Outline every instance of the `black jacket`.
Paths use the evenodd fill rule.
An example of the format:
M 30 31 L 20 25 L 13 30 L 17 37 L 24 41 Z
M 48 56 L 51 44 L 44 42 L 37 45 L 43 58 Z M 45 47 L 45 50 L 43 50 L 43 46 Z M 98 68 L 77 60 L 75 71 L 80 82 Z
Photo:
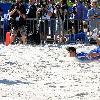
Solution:
M 29 8 L 29 12 L 27 14 L 27 18 L 36 18 L 36 14 L 37 8 L 35 4 L 31 5 L 31 7 Z

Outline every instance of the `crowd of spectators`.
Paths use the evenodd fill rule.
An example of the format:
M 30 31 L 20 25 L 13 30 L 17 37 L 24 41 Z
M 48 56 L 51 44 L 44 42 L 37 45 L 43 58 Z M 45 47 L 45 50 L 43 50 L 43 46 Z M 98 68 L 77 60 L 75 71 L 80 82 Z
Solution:
M 39 1 L 33 0 L 29 0 L 29 2 L 27 3 L 23 3 L 22 0 L 16 0 L 16 2 L 12 4 L 13 3 L 9 3 L 9 0 L 2 0 L 4 1 L 0 3 L 0 22 L 1 22 L 3 18 L 4 30 L 4 34 L 1 33 L 3 33 L 0 26 L 0 37 L 3 37 L 3 35 L 5 40 L 5 35 L 7 31 L 10 31 L 11 33 L 11 43 L 13 43 L 15 39 L 16 36 L 19 37 L 20 42 L 24 44 L 28 42 L 29 40 L 33 43 L 36 42 L 34 43 L 46 42 L 48 34 L 49 36 L 50 34 L 51 38 L 56 38 L 53 36 L 58 35 L 63 35 L 64 33 L 68 33 L 68 34 L 72 33 L 77 34 L 80 32 L 84 32 L 84 28 L 86 28 L 93 34 L 95 28 L 97 28 L 98 32 L 97 33 L 100 37 L 100 32 L 99 34 L 100 28 L 100 9 L 98 5 L 98 1 L 96 0 L 89 1 L 77 0 L 72 0 L 69 2 L 65 1 L 67 0 L 62 0 L 58 2 L 54 2 L 54 0 Z M 84 21 L 88 23 L 85 26 Z M 2 41 L 3 39 L 1 38 L 0 40 Z M 88 26 L 89 24 L 89 28 Z

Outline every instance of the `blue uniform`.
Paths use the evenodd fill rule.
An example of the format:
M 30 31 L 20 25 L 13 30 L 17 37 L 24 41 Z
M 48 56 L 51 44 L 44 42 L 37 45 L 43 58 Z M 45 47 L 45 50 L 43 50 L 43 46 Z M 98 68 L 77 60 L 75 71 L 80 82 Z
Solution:
M 100 46 L 97 47 L 97 48 L 90 51 L 90 53 L 100 53 Z
M 100 55 L 96 57 L 92 58 L 91 58 L 87 55 L 91 53 L 96 53 L 100 54 L 100 46 L 98 46 L 98 47 L 92 50 L 88 53 L 82 52 L 77 54 L 77 58 L 80 60 L 84 61 L 91 60 L 96 60 L 100 59 Z

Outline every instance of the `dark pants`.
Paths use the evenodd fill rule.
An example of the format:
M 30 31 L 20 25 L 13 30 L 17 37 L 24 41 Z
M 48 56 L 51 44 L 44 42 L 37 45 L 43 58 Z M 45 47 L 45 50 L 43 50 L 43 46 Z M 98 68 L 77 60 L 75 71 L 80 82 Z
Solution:
M 33 43 L 36 42 L 34 43 L 39 44 L 40 38 L 38 33 L 37 32 L 37 21 L 35 20 L 27 20 L 26 24 L 27 30 L 27 39 L 29 43 Z
M 4 42 L 4 31 L 3 22 L 0 21 L 0 42 Z
M 75 34 L 76 34 L 81 31 L 83 31 L 83 27 L 82 20 L 74 20 L 74 22 Z
M 3 30 L 4 29 L 0 28 L 0 42 L 3 42 L 3 36 L 4 38 L 3 34 Z
M 56 29 L 56 19 L 51 19 L 50 22 L 51 35 L 51 38 L 54 38 L 55 33 Z
M 72 29 L 72 22 L 69 20 L 65 20 L 64 23 L 64 30 L 67 30 L 65 31 L 70 30 Z
M 47 36 L 49 32 L 49 27 L 48 20 L 44 20 L 40 21 L 39 29 L 40 39 L 44 41 L 47 39 Z
M 35 20 L 28 20 L 27 23 L 27 34 L 30 34 L 30 31 L 32 33 L 36 33 L 37 31 L 36 24 L 37 26 L 37 21 Z

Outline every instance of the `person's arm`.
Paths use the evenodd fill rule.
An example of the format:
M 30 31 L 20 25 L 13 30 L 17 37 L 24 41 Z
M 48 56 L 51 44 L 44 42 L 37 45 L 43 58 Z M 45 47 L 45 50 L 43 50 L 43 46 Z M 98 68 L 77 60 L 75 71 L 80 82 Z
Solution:
M 25 20 L 26 16 L 26 15 L 21 13 L 18 9 L 17 11 L 19 15 L 20 16 L 24 18 Z
M 100 8 L 98 6 L 97 9 L 97 13 L 98 11 L 96 19 L 97 17 L 99 20 L 100 16 Z
M 90 21 L 91 20 L 95 18 L 93 14 L 92 16 L 89 16 Z
M 89 20 L 91 20 L 95 18 L 94 15 L 89 14 L 88 17 Z
M 24 5 L 22 5 L 21 8 L 21 10 L 16 9 L 18 10 L 17 11 L 19 15 L 20 16 L 25 19 L 26 19 L 26 10 Z
M 88 55 L 89 57 L 94 58 L 100 56 L 100 48 L 98 47 L 95 49 L 91 50 L 89 54 Z
M 93 20 L 95 18 L 94 15 L 93 13 L 92 15 L 92 9 L 88 10 L 87 16 L 89 20 Z
M 48 11 L 48 15 L 51 17 L 53 13 L 50 11 Z
M 100 15 L 99 15 L 95 18 L 100 18 Z
M 13 4 L 9 10 L 8 14 L 10 15 L 8 16 L 11 16 L 17 11 L 16 6 L 15 8 Z
M 53 13 L 54 10 L 51 6 L 50 9 L 48 11 L 48 15 L 51 17 Z
M 15 13 L 17 9 L 16 8 L 14 9 L 13 10 L 9 12 L 10 17 L 11 16 Z
M 88 12 L 88 18 L 91 20 L 96 18 L 100 18 L 100 10 L 98 8 L 99 12 L 98 10 L 99 13 L 95 14 L 96 13 L 92 10 L 94 9 L 90 9 Z M 92 13 L 91 14 L 91 12 L 92 12 Z
M 89 58 L 94 58 L 100 56 L 100 53 L 92 53 L 88 54 Z

